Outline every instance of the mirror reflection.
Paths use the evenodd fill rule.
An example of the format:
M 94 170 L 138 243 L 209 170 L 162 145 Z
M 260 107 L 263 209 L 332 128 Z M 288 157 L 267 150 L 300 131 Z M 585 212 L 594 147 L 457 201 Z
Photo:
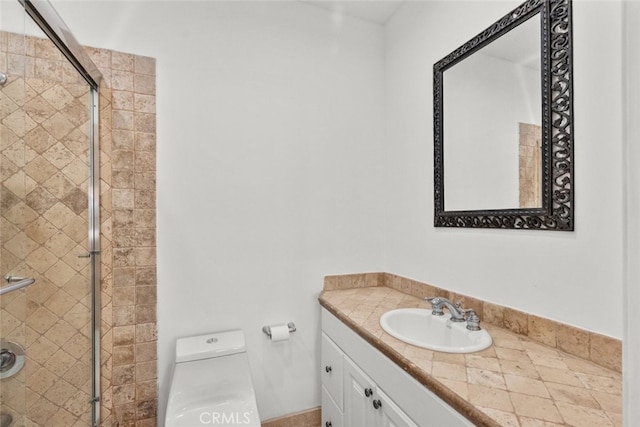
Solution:
M 443 76 L 443 138 L 444 182 L 446 190 L 444 194 L 444 208 L 448 211 L 459 211 L 542 207 L 542 138 L 541 25 L 540 14 L 538 13 L 513 29 L 444 71 Z

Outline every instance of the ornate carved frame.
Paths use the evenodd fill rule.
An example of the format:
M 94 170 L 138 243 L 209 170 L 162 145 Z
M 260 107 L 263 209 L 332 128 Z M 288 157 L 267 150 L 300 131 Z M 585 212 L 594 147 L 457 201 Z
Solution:
M 573 101 L 573 84 L 572 23 L 571 0 L 528 0 L 469 41 L 433 65 L 434 116 L 434 200 L 435 204 L 434 227 L 502 228 L 509 229 L 536 229 L 570 231 L 574 230 Z M 542 93 L 542 187 L 542 208 L 453 211 L 445 211 L 444 202 L 443 119 L 443 72 L 538 13 L 541 19 Z

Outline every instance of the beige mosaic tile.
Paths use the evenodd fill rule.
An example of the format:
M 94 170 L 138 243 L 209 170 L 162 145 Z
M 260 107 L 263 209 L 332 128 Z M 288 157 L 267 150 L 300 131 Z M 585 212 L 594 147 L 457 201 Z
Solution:
M 590 359 L 597 363 L 620 372 L 622 366 L 621 364 L 622 344 L 619 340 L 615 340 L 609 337 L 593 333 L 595 334 L 590 334 Z
M 546 385 L 543 381 L 526 377 L 516 375 L 504 374 L 504 378 L 507 385 L 507 389 L 511 392 L 515 392 L 545 398 L 550 398 L 551 396 Z
M 537 340 L 494 325 L 484 324 L 494 339 L 493 346 L 481 352 L 466 354 L 453 354 L 431 351 L 400 342 L 379 330 L 379 316 L 386 310 L 405 307 L 428 307 L 422 300 L 387 287 L 375 286 L 365 290 L 361 288 L 325 290 L 320 297 L 320 303 L 365 339 L 378 348 L 419 381 L 479 426 L 599 426 L 620 425 L 622 400 L 621 376 L 618 372 L 577 357 L 553 346 L 545 345 Z M 553 327 L 546 320 L 529 322 L 528 316 L 503 310 L 506 316 L 519 325 L 516 329 L 526 326 L 527 331 L 537 333 Z M 400 286 L 401 280 L 396 280 L 396 286 Z
M 367 287 L 374 286 L 379 286 L 380 275 L 376 273 L 363 273 L 365 274 L 344 275 L 326 276 L 324 280 L 324 289 L 346 289 Z
M 558 402 L 557 405 L 563 417 L 568 425 L 577 426 L 602 427 L 609 426 L 613 426 L 614 424 L 604 411 L 600 410 L 564 402 Z
M 435 377 L 447 380 L 462 381 L 467 381 L 467 370 L 463 365 L 441 362 L 437 362 L 437 361 L 432 363 L 431 375 Z
M 261 427 L 316 427 L 320 425 L 321 421 L 321 412 L 320 408 L 313 408 L 308 410 L 278 418 L 265 421 L 261 423 Z
M 527 318 L 527 328 L 529 337 L 537 341 L 549 346 L 555 347 L 557 340 L 556 323 L 548 319 L 542 318 L 537 316 L 529 315 Z
M 523 335 L 528 335 L 528 320 L 526 314 L 509 308 L 505 308 L 503 312 L 503 316 L 504 326 L 508 329 L 518 334 Z
M 0 256 L 3 271 L 21 270 L 37 277 L 37 285 L 17 293 L 21 298 L 3 298 L 0 312 L 3 336 L 22 339 L 33 356 L 30 375 L 22 379 L 22 400 L 2 398 L 2 410 L 26 414 L 21 424 L 88 425 L 90 373 L 78 366 L 88 366 L 90 358 L 88 319 L 88 272 L 86 260 L 76 258 L 87 246 L 87 146 L 88 94 L 86 85 L 47 40 L 0 32 L 0 60 L 4 57 L 10 78 L 0 97 L 0 157 L 3 185 L 0 197 L 3 240 Z M 101 408 L 103 424 L 156 425 L 157 389 L 154 370 L 156 358 L 155 183 L 155 59 L 88 47 L 89 53 L 104 75 L 100 98 L 100 140 L 102 243 L 102 333 Z M 131 267 L 133 272 L 112 271 L 114 261 L 119 267 Z M 133 381 L 132 388 L 114 388 L 114 384 Z M 111 248 L 114 239 L 122 245 Z M 26 410 L 25 395 L 30 403 Z
M 508 392 L 504 390 L 496 389 L 489 387 L 476 384 L 469 384 L 468 387 L 469 391 L 469 395 L 468 399 L 471 404 L 481 407 L 484 407 L 509 412 L 513 412 L 513 406 Z
M 479 407 L 480 410 L 491 418 L 495 420 L 503 427 L 520 427 L 520 424 L 516 415 L 512 413 L 489 408 Z
M 112 85 L 114 89 L 113 106 L 113 147 L 111 169 L 112 189 L 114 263 L 118 266 L 114 270 L 113 296 L 114 320 L 127 328 L 121 331 L 114 330 L 114 366 L 132 365 L 134 379 L 130 388 L 113 388 L 113 419 L 123 425 L 155 425 L 157 408 L 157 371 L 156 288 L 155 189 L 155 60 L 128 54 L 112 52 Z

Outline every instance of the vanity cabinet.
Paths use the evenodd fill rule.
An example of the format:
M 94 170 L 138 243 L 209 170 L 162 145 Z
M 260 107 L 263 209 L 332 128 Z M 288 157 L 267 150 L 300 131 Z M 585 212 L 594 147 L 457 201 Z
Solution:
M 345 426 L 356 427 L 369 427 L 373 426 L 380 427 L 418 427 L 379 387 L 351 360 L 345 355 L 344 364 L 344 407 L 343 420 Z
M 324 332 L 322 338 L 322 420 L 322 426 L 327 427 L 418 427 L 376 384 L 370 377 L 366 374 L 347 356 L 340 349 Z
M 474 426 L 470 422 L 343 323 L 324 308 L 322 314 L 321 371 L 322 395 L 322 427 L 448 427 L 465 427 Z

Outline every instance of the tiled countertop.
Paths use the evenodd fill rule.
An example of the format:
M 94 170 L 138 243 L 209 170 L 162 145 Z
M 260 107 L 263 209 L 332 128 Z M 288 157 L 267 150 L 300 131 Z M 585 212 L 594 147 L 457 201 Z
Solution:
M 363 288 L 324 291 L 319 298 L 320 304 L 418 380 L 478 426 L 503 426 L 534 427 L 572 426 L 581 427 L 622 426 L 622 379 L 619 373 L 536 342 L 526 337 L 487 323 L 480 324 L 492 335 L 493 345 L 484 351 L 467 354 L 455 354 L 436 352 L 406 344 L 385 333 L 380 327 L 379 318 L 386 311 L 398 308 L 429 308 L 427 303 L 418 298 L 387 287 L 379 286 Z

